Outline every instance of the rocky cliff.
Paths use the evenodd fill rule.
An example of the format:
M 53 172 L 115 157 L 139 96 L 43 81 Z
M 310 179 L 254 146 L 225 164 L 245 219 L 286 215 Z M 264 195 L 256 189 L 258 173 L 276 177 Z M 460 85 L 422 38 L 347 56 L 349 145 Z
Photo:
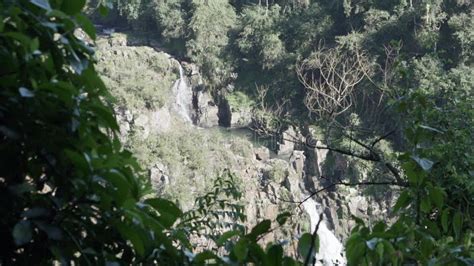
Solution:
M 331 177 L 341 178 L 353 175 L 354 161 L 339 155 L 301 145 L 296 145 L 291 139 L 298 143 L 304 143 L 312 132 L 301 133 L 299 129 L 290 128 L 274 139 L 262 139 L 246 128 L 250 120 L 248 108 L 232 108 L 232 100 L 224 99 L 217 101 L 204 89 L 198 69 L 191 64 L 180 62 L 171 56 L 152 47 L 130 45 L 125 34 L 114 34 L 100 38 L 98 42 L 98 68 L 110 90 L 120 127 L 122 142 L 135 153 L 149 175 L 156 192 L 178 201 L 185 210 L 191 208 L 195 198 L 210 188 L 213 180 L 225 168 L 236 174 L 243 195 L 242 200 L 247 218 L 246 226 L 250 227 L 263 219 L 275 220 L 279 212 L 289 211 L 292 215 L 291 222 L 267 235 L 261 242 L 286 241 L 288 253 L 296 253 L 296 239 L 303 233 L 314 229 L 322 213 L 323 220 L 319 230 L 321 247 L 317 256 L 320 265 L 346 264 L 343 255 L 343 244 L 355 222 L 350 218 L 354 215 L 370 223 L 374 217 L 391 217 L 384 207 L 392 198 L 383 191 L 384 196 L 376 198 L 378 194 L 359 187 L 342 187 L 334 186 L 329 189 L 322 189 L 331 184 Z M 358 174 L 365 174 L 362 169 Z M 218 127 L 224 125 L 231 127 Z

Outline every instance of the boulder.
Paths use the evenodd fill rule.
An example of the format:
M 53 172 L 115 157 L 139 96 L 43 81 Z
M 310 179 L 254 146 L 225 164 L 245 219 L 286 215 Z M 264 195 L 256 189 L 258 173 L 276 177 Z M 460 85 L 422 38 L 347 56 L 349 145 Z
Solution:
M 194 119 L 196 125 L 206 128 L 214 127 L 219 125 L 219 119 L 218 114 L 219 110 L 217 106 L 214 102 L 211 96 L 208 92 L 202 91 L 198 91 L 194 93 L 194 101 L 193 105 L 196 112 Z
M 231 120 L 231 127 L 235 128 L 239 128 L 248 127 L 252 122 L 252 114 L 250 109 L 240 109 L 242 110 L 232 111 Z
M 165 165 L 160 162 L 158 162 L 149 170 L 150 178 L 152 185 L 155 190 L 159 192 L 163 190 L 165 186 L 169 184 L 169 180 L 168 169 Z

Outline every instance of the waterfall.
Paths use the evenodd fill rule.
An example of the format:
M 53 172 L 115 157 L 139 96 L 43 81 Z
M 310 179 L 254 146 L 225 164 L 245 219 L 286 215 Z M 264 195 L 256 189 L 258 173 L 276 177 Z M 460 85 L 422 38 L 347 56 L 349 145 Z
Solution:
M 316 256 L 317 261 L 315 265 L 346 265 L 346 260 L 343 255 L 344 253 L 344 248 L 342 244 L 336 237 L 333 232 L 328 229 L 326 224 L 324 220 L 319 225 L 318 233 L 320 244 L 319 250 Z M 313 199 L 309 198 L 302 204 L 305 211 L 309 214 L 310 218 L 311 228 L 311 232 L 313 232 L 319 220 L 320 211 L 318 211 L 318 205 Z
M 172 90 L 175 97 L 175 100 L 173 104 L 173 110 L 181 117 L 187 122 L 192 123 L 192 88 L 188 84 L 181 64 L 179 64 L 179 78 L 174 84 Z

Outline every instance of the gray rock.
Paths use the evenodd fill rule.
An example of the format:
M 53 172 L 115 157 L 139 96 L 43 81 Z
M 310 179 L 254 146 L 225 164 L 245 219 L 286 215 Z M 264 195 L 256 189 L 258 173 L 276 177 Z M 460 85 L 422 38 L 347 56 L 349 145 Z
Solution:
M 218 126 L 219 124 L 219 120 L 218 113 L 219 111 L 217 106 L 214 102 L 211 96 L 208 92 L 199 91 L 195 93 L 196 109 L 195 121 L 198 126 L 206 128 Z
M 171 115 L 168 109 L 164 108 L 163 108 L 159 110 L 151 113 L 151 118 L 152 116 L 151 123 L 151 127 L 153 131 L 159 134 L 168 132 L 170 130 L 171 126 Z
M 293 151 L 291 156 L 290 158 L 290 162 L 291 166 L 295 172 L 299 175 L 301 175 L 304 173 L 305 161 L 306 158 L 303 151 Z
M 266 161 L 270 159 L 270 152 L 268 148 L 264 147 L 260 147 L 255 149 L 255 157 L 257 160 L 265 162 Z
M 298 140 L 298 135 L 294 128 L 295 127 L 291 127 L 282 133 L 282 139 L 278 146 L 278 153 L 279 155 L 286 154 L 291 154 L 293 151 L 295 147 L 295 143 L 294 142 Z
M 249 127 L 252 122 L 252 114 L 250 109 L 242 109 L 244 110 L 232 111 L 231 120 L 231 127 L 236 128 Z
M 156 163 L 154 167 L 153 167 L 149 170 L 150 178 L 153 188 L 159 192 L 163 190 L 165 186 L 169 184 L 170 180 L 169 182 L 168 168 L 164 165 L 162 163 L 158 162 L 159 163 Z

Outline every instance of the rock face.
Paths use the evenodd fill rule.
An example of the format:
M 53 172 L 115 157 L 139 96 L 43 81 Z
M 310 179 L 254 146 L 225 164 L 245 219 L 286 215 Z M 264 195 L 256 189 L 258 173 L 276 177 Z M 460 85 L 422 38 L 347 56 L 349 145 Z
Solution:
M 218 115 L 219 111 L 217 104 L 213 100 L 210 93 L 200 90 L 194 92 L 193 101 L 194 108 L 196 112 L 193 119 L 195 124 L 200 127 L 206 128 L 215 127 L 219 125 L 219 119 Z

